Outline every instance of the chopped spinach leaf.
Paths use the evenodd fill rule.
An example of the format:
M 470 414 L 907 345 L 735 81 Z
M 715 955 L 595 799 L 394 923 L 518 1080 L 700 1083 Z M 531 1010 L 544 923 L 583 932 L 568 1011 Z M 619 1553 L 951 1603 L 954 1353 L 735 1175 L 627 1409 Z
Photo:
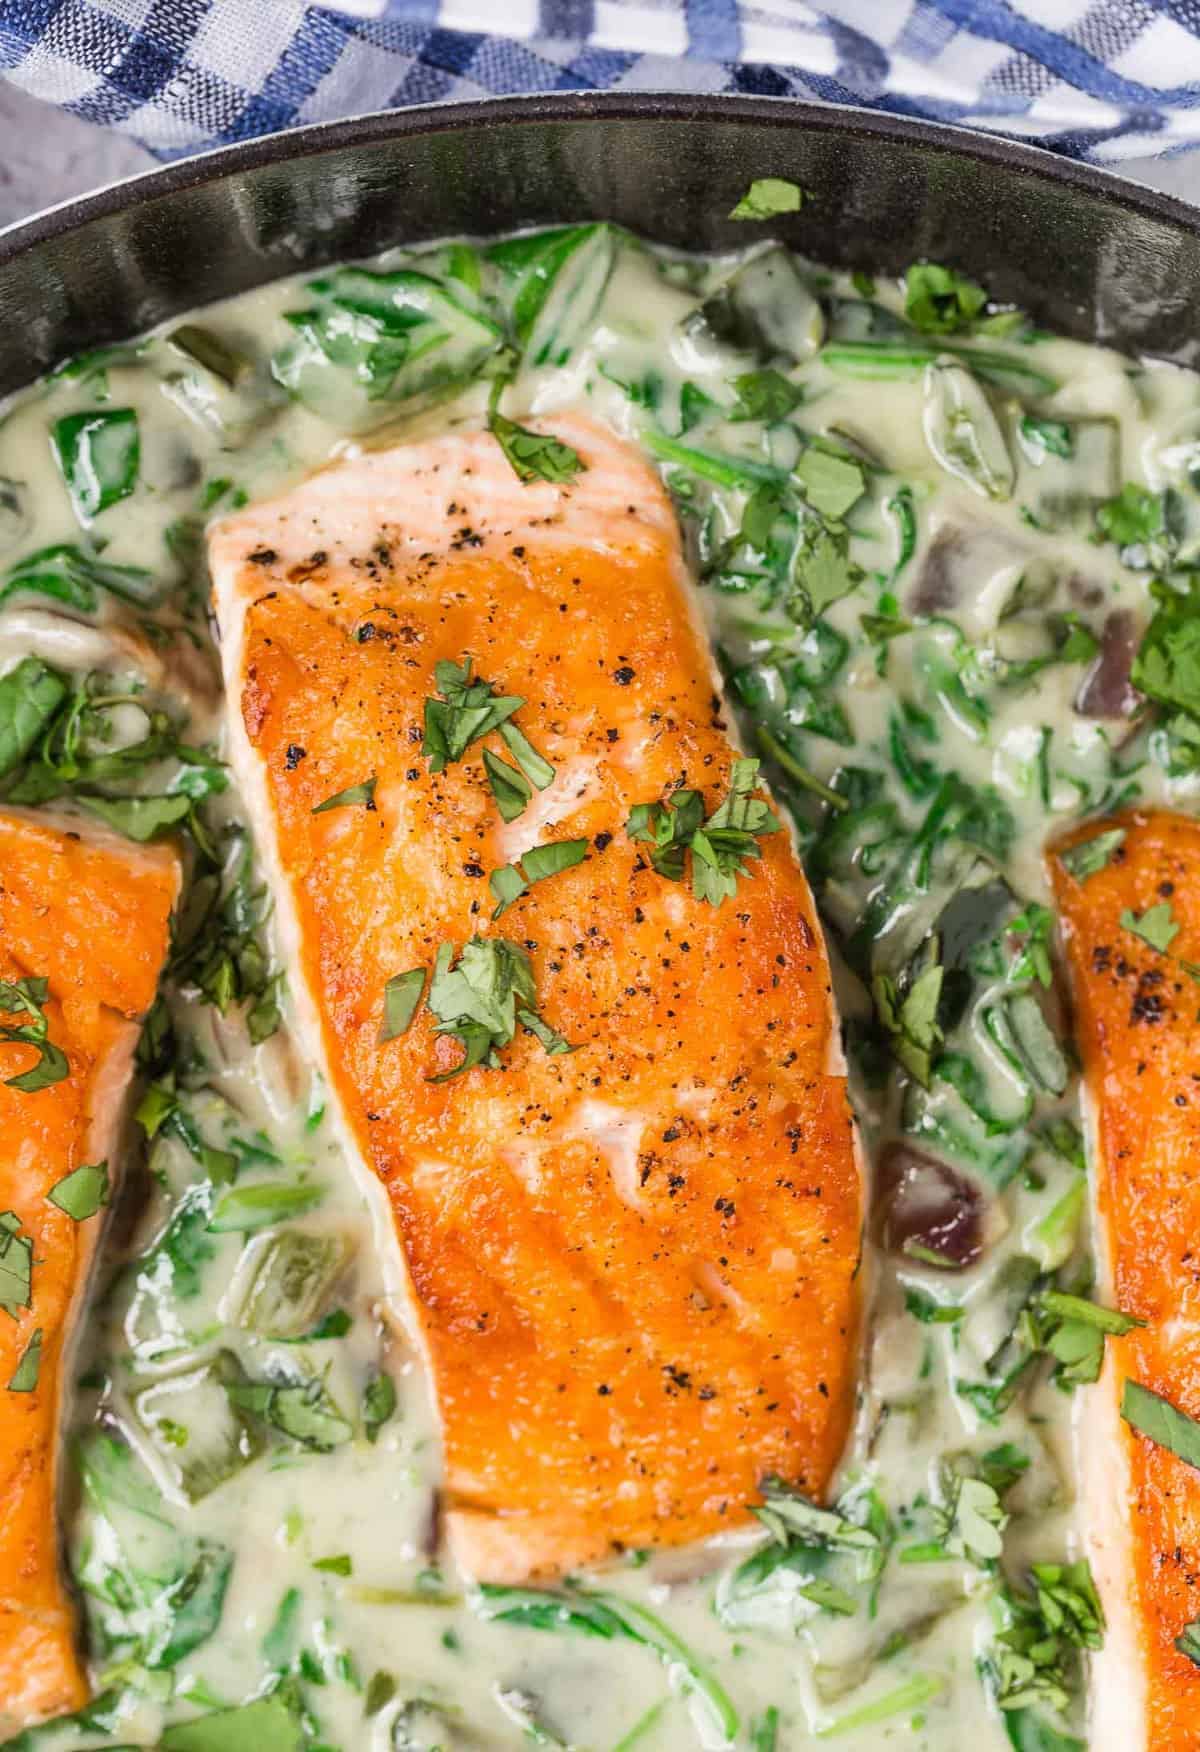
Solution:
M 244 1005 L 247 1031 L 253 1044 L 260 1044 L 273 1033 L 281 1021 L 277 994 L 282 975 L 272 969 L 263 939 L 270 908 L 265 885 L 255 883 L 252 845 L 243 828 L 230 829 L 222 863 L 206 857 L 193 880 L 175 927 L 170 973 L 181 985 L 197 988 L 201 999 L 225 1015 L 233 1005 Z
M 21 1220 L 11 1211 L 0 1212 L 0 1308 L 13 1319 L 19 1318 L 20 1310 L 31 1307 L 32 1263 L 32 1237 L 21 1233 Z
M 1064 460 L 1069 460 L 1074 456 L 1075 448 L 1074 427 L 1068 422 L 1024 414 L 1019 422 L 1021 435 L 1039 449 Z
M 64 416 L 54 423 L 51 433 L 53 451 L 78 520 L 85 525 L 134 491 L 140 468 L 140 437 L 137 413 L 131 408 L 81 412 Z
M 944 1037 L 938 1021 L 938 1009 L 944 976 L 944 967 L 936 963 L 922 971 L 902 995 L 894 979 L 885 974 L 877 974 L 872 984 L 872 993 L 880 1021 L 890 1037 L 893 1052 L 902 1066 L 924 1086 L 928 1087 L 932 1074 L 933 1056 Z
M 171 1724 L 161 1731 L 160 1752 L 301 1752 L 309 1741 L 296 1714 L 280 1692 L 240 1706 L 222 1710 L 188 1721 Z
M 226 1190 L 216 1202 L 208 1226 L 212 1233 L 248 1233 L 308 1212 L 321 1202 L 324 1195 L 322 1187 L 302 1182 L 261 1181 L 236 1185 Z
M 259 1382 L 235 1380 L 226 1383 L 225 1391 L 232 1405 L 298 1444 L 317 1452 L 328 1452 L 352 1439 L 354 1427 L 341 1413 L 319 1379 L 300 1381 L 269 1381 Z
M 25 657 L 0 677 L 0 778 L 20 765 L 53 720 L 69 692 L 68 684 L 56 673 L 35 657 Z
M 92 613 L 97 607 L 101 590 L 144 607 L 153 606 L 163 588 L 145 568 L 110 564 L 72 544 L 60 544 L 44 548 L 26 556 L 8 571 L 0 585 L 0 604 L 21 592 L 48 596 L 84 613 Z
M 513 471 L 522 482 L 541 480 L 559 485 L 571 483 L 586 466 L 576 450 L 551 434 L 534 432 L 494 410 L 489 414 L 489 429 L 498 442 Z
M 575 1589 L 553 1590 L 513 1588 L 484 1584 L 475 1598 L 476 1610 L 486 1619 L 514 1626 L 556 1633 L 574 1632 L 607 1640 L 626 1639 L 640 1644 L 655 1654 L 664 1665 L 680 1674 L 685 1691 L 697 1700 L 723 1740 L 731 1743 L 739 1730 L 739 1716 L 726 1691 L 696 1656 L 654 1613 L 637 1603 L 612 1594 Z

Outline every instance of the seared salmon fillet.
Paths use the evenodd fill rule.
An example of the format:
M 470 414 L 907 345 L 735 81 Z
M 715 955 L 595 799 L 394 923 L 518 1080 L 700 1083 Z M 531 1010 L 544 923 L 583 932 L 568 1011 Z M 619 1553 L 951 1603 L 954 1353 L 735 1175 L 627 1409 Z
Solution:
M 1056 854 L 1051 865 L 1072 976 L 1089 1107 L 1104 1290 L 1119 1309 L 1146 1324 L 1109 1342 L 1104 1375 L 1086 1395 L 1081 1450 L 1093 1566 L 1110 1625 L 1103 1653 L 1096 1658 L 1092 1748 L 1126 1752 L 1191 1752 L 1200 1747 L 1200 1669 L 1175 1646 L 1177 1637 L 1200 1615 L 1200 1471 L 1122 1421 L 1121 1407 L 1127 1381 L 1138 1384 L 1200 1420 L 1200 989 L 1193 972 L 1200 964 L 1200 821 L 1163 812 L 1134 812 L 1080 831 L 1060 851 L 1104 832 L 1124 832 L 1104 867 L 1078 880 Z
M 96 1206 L 117 1172 L 114 1154 L 141 1019 L 152 1003 L 169 940 L 169 918 L 179 887 L 178 861 L 170 851 L 133 845 L 89 828 L 0 811 L 0 979 L 7 988 L 0 1001 L 6 1028 L 29 1026 L 36 1012 L 8 1005 L 19 982 L 46 982 L 41 1008 L 49 1043 L 63 1058 L 45 1062 L 37 1046 L 21 1040 L 0 1039 L 0 1350 L 0 1723 L 5 1732 L 78 1708 L 87 1700 L 87 1685 L 76 1642 L 74 1611 L 60 1574 L 56 1510 L 62 1413 L 70 1386 L 71 1340 L 104 1216 Z M 55 1080 L 38 1089 L 13 1087 L 41 1065 Z
M 236 764 L 271 878 L 316 1045 L 355 1149 L 383 1183 L 407 1268 L 403 1311 L 427 1358 L 443 1428 L 448 1533 L 462 1567 L 477 1578 L 502 1582 L 556 1573 L 628 1548 L 693 1541 L 742 1522 L 765 1474 L 780 1474 L 819 1496 L 843 1449 L 854 1394 L 862 1192 L 824 946 L 805 879 L 784 831 L 761 839 L 762 858 L 719 906 L 660 874 L 624 827 L 631 810 L 686 779 L 712 809 L 727 790 L 734 756 L 711 663 L 692 618 L 674 516 L 657 478 L 631 448 L 584 419 L 559 419 L 552 428 L 587 464 L 572 482 L 520 481 L 491 435 L 457 435 L 353 459 L 216 526 L 209 542 Z M 549 1050 L 525 1027 L 487 1064 L 442 1082 L 465 1048 L 436 1030 L 428 1003 L 402 1035 L 381 1041 L 386 983 L 478 938 L 514 940 L 533 970 L 537 1016 L 574 1050 Z M 422 751 L 426 703 L 439 692 L 435 668 L 471 657 L 475 674 L 521 704 L 512 722 L 554 773 L 506 823 L 484 773 L 482 750 L 509 751 L 493 734 L 444 763 Z M 535 883 L 494 923 L 488 875 L 539 843 L 585 839 L 585 860 Z

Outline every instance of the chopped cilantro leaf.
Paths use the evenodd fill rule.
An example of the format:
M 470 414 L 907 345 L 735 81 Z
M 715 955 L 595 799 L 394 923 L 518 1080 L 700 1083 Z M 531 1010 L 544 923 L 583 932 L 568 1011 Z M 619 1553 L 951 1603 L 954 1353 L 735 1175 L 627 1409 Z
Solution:
M 13 1211 L 0 1212 L 0 1308 L 12 1318 L 17 1318 L 20 1310 L 31 1306 L 32 1277 L 32 1238 L 21 1233 L 21 1221 Z
M 852 459 L 811 444 L 800 456 L 794 471 L 809 505 L 822 517 L 840 522 L 862 496 L 866 485 L 862 466 Z
M 75 1221 L 84 1221 L 97 1213 L 108 1201 L 110 1189 L 107 1162 L 92 1165 L 82 1165 L 55 1183 L 47 1195 L 48 1200 L 62 1210 Z
M 314 815 L 345 807 L 360 806 L 372 812 L 376 807 L 374 799 L 377 782 L 376 776 L 372 775 L 367 780 L 349 787 L 331 796 L 314 807 L 311 812 Z
M 1156 585 L 1154 589 L 1158 605 L 1134 660 L 1130 676 L 1134 687 L 1158 703 L 1200 719 L 1200 596 L 1195 587 L 1184 593 L 1164 585 Z
M 933 1056 L 943 1037 L 937 1018 L 945 970 L 939 963 L 923 970 L 902 997 L 895 980 L 885 974 L 876 975 L 872 985 L 872 993 L 880 1020 L 891 1039 L 893 1053 L 902 1066 L 924 1086 L 928 1087 L 931 1079 Z
M 8 1384 L 7 1390 L 11 1392 L 31 1393 L 36 1390 L 39 1378 L 42 1341 L 42 1329 L 35 1330 L 20 1358 L 16 1368 Z
M 801 210 L 805 196 L 801 187 L 791 180 L 773 177 L 754 180 L 730 212 L 728 218 L 740 221 L 759 221 Z
M 1108 866 L 1114 855 L 1124 843 L 1127 831 L 1121 827 L 1106 831 L 1080 842 L 1060 852 L 1059 860 L 1068 873 L 1081 883 Z
M 634 805 L 626 822 L 626 833 L 632 841 L 650 844 L 649 861 L 657 873 L 671 880 L 683 880 L 686 851 L 692 854 L 692 888 L 697 898 L 716 906 L 736 893 L 738 878 L 749 873 L 745 860 L 762 856 L 756 840 L 779 830 L 780 823 L 764 802 L 753 797 L 760 762 L 753 759 L 737 759 L 731 767 L 729 795 L 707 819 L 701 794 L 687 789 L 678 790 L 662 802 Z
M 988 295 L 979 284 L 954 270 L 935 263 L 918 263 L 909 267 L 906 276 L 905 317 L 919 331 L 934 334 L 949 334 L 969 329 L 985 310 Z
M 464 1047 L 464 1058 L 450 1071 L 431 1076 L 428 1080 L 437 1084 L 453 1080 L 478 1064 L 494 1069 L 501 1065 L 498 1049 L 512 1043 L 518 1023 L 537 1036 L 547 1050 L 566 1050 L 565 1046 L 547 1045 L 542 1029 L 556 1042 L 562 1039 L 537 1016 L 535 980 L 527 952 L 519 945 L 503 938 L 475 938 L 464 945 L 455 962 L 455 946 L 446 942 L 439 948 L 427 1001 L 437 1021 L 435 1032 L 456 1040 Z
M 44 1009 L 49 995 L 48 981 L 43 977 L 26 977 L 13 982 L 0 981 L 0 1014 L 23 1014 L 29 1019 L 23 1023 L 0 1025 L 0 1043 L 27 1045 L 36 1048 L 39 1061 L 24 1072 L 4 1079 L 6 1085 L 26 1093 L 33 1093 L 58 1083 L 69 1075 L 68 1057 L 48 1038 L 49 1028 Z
M 440 773 L 448 764 L 460 760 L 473 742 L 504 725 L 526 703 L 520 696 L 496 696 L 489 682 L 472 678 L 472 659 L 467 655 L 460 666 L 444 659 L 435 664 L 435 683 L 440 697 L 426 699 L 424 713 L 424 736 L 422 750 L 432 774 Z
M 1175 1454 L 1189 1465 L 1200 1469 L 1200 1422 L 1177 1408 L 1166 1399 L 1135 1381 L 1127 1380 L 1124 1387 L 1121 1411 L 1123 1419 L 1136 1431 Z
M 535 883 L 576 865 L 586 858 L 589 842 L 585 837 L 571 840 L 552 842 L 532 848 L 521 856 L 519 863 L 502 867 L 490 873 L 489 884 L 498 903 L 492 915 L 493 920 L 497 919 Z
M 508 824 L 519 817 L 532 795 L 532 788 L 522 773 L 502 760 L 490 751 L 485 749 L 482 756 L 484 768 L 489 787 L 503 821 Z
M 384 988 L 383 1018 L 379 1038 L 381 1044 L 403 1035 L 409 1028 L 420 1006 L 425 984 L 425 969 L 417 967 L 392 977 Z
M 752 420 L 772 424 L 786 418 L 803 399 L 803 389 L 775 368 L 766 368 L 742 374 L 735 378 L 733 386 L 737 394 L 737 402 L 728 417 L 735 422 Z
M 1200 1668 L 1200 1617 L 1190 1622 L 1175 1640 L 1174 1647 Z
M 1119 919 L 1121 927 L 1136 936 L 1157 952 L 1166 954 L 1180 929 L 1173 917 L 1170 901 L 1161 901 L 1139 916 L 1129 909 L 1123 909 Z
M 532 745 L 515 723 L 507 721 L 498 725 L 499 735 L 525 776 L 536 789 L 545 790 L 554 780 L 555 768 Z

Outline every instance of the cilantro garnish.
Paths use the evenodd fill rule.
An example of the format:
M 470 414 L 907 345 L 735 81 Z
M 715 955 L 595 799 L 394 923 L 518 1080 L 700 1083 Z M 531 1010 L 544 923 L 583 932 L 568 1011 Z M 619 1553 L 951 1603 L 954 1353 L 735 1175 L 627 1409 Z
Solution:
M 425 969 L 417 967 L 392 977 L 385 986 L 383 1016 L 379 1037 L 381 1044 L 400 1036 L 408 1030 L 420 1006 L 425 984 Z
M 728 416 L 731 421 L 761 421 L 770 425 L 785 418 L 803 399 L 804 389 L 773 367 L 737 375 L 733 383 L 738 399 Z
M 801 455 L 793 471 L 809 505 L 822 517 L 838 521 L 845 517 L 862 496 L 867 486 L 862 466 L 853 459 L 812 444 Z
M 468 941 L 458 953 L 450 942 L 439 947 L 428 997 L 428 1006 L 437 1019 L 435 1032 L 457 1040 L 464 1048 L 464 1058 L 452 1070 L 429 1077 L 429 1082 L 440 1083 L 455 1079 L 475 1065 L 500 1068 L 498 1049 L 512 1043 L 518 1025 L 533 1033 L 550 1055 L 572 1051 L 568 1042 L 536 1013 L 536 984 L 527 952 L 520 945 L 503 938 L 475 938 Z
M 485 774 L 494 800 L 503 821 L 508 824 L 520 816 L 532 794 L 532 787 L 522 772 L 502 760 L 490 751 L 485 749 L 482 756 Z
M 505 822 L 517 818 L 531 794 L 530 786 L 544 790 L 554 779 L 554 768 L 537 751 L 510 718 L 526 703 L 523 697 L 495 695 L 491 683 L 472 676 L 472 659 L 468 654 L 460 665 L 443 659 L 434 666 L 439 697 L 425 699 L 423 752 L 432 774 L 440 773 L 449 764 L 462 758 L 472 743 L 497 730 L 520 771 L 485 750 L 484 763 L 488 781 Z
M 922 971 L 902 996 L 893 977 L 880 973 L 872 981 L 872 993 L 879 1018 L 890 1037 L 893 1053 L 901 1065 L 925 1087 L 929 1087 L 934 1053 L 944 1038 L 937 1017 L 944 975 L 944 967 L 936 963 Z
M 1131 672 L 1131 681 L 1138 690 L 1160 704 L 1188 714 L 1193 718 L 1200 718 L 1200 596 L 1194 588 L 1185 594 L 1161 582 L 1152 587 L 1158 605 L 1135 658 Z
M 1043 1336 L 1043 1348 L 1056 1359 L 1055 1380 L 1064 1387 L 1093 1383 L 1100 1378 L 1106 1336 L 1122 1336 L 1145 1323 L 1120 1311 L 1106 1308 L 1081 1297 L 1056 1290 L 1047 1290 L 1040 1297 L 1040 1310 L 1055 1323 Z
M 30 1019 L 24 1023 L 0 1025 L 0 1043 L 31 1045 L 36 1048 L 40 1060 L 28 1070 L 4 1080 L 6 1085 L 26 1093 L 39 1091 L 65 1079 L 70 1072 L 67 1057 L 48 1037 L 48 1023 L 43 1010 L 49 996 L 48 980 L 43 977 L 28 977 L 12 982 L 0 981 L 0 1013 L 23 1014 Z
M 863 576 L 861 569 L 848 558 L 846 532 L 818 525 L 808 534 L 796 557 L 794 575 L 795 591 L 788 605 L 789 612 L 796 621 L 806 625 L 855 588 Z
M 980 285 L 957 271 L 935 263 L 918 263 L 909 267 L 906 276 L 905 316 L 914 327 L 925 333 L 947 334 L 969 329 L 986 308 L 987 294 Z
M 41 1328 L 34 1331 L 7 1386 L 7 1391 L 27 1393 L 35 1391 L 39 1381 L 41 1353 L 43 1333 Z
M 1125 840 L 1127 831 L 1121 827 L 1100 833 L 1059 853 L 1059 861 L 1069 874 L 1081 883 L 1106 868 Z
M 107 1162 L 82 1165 L 58 1181 L 47 1193 L 47 1199 L 78 1223 L 94 1215 L 108 1202 L 110 1190 Z
M 31 1306 L 32 1277 L 32 1238 L 21 1233 L 21 1221 L 13 1211 L 0 1212 L 0 1308 L 12 1318 L 16 1318 L 20 1310 Z
M 1127 1380 L 1124 1386 L 1121 1415 L 1132 1428 L 1171 1452 L 1191 1466 L 1200 1468 L 1200 1422 L 1176 1407 L 1160 1395 L 1132 1380 Z
M 729 218 L 738 221 L 762 221 L 779 215 L 800 211 L 806 194 L 799 185 L 787 179 L 768 177 L 754 180 L 729 214 Z
M 1058 1714 L 1067 1708 L 1082 1678 L 1078 1650 L 1102 1647 L 1105 1620 L 1087 1561 L 1068 1564 L 1036 1564 L 1031 1567 L 1032 1596 L 1005 1586 L 1001 1591 L 1010 1622 L 988 1651 L 988 1667 L 997 1704 L 1005 1713 L 1041 1707 Z
M 314 807 L 311 812 L 314 815 L 345 807 L 359 806 L 371 811 L 376 809 L 374 798 L 377 781 L 376 775 L 372 775 L 367 780 L 349 787 L 329 797 Z
M 1101 503 L 1095 513 L 1099 534 L 1118 547 L 1123 561 L 1137 569 L 1150 565 L 1158 565 L 1170 546 L 1163 496 L 1133 483 L 1127 483 L 1116 496 Z
M 518 862 L 493 871 L 489 878 L 489 884 L 498 904 L 492 915 L 494 922 L 535 883 L 576 865 L 586 857 L 589 842 L 585 837 L 535 846 L 523 854 Z
M 1200 1617 L 1189 1623 L 1175 1640 L 1174 1647 L 1196 1665 L 1200 1667 Z
M 631 841 L 650 844 L 649 862 L 660 875 L 677 882 L 683 879 L 686 852 L 690 850 L 692 888 L 696 898 L 716 906 L 736 893 L 738 877 L 749 874 L 746 860 L 762 857 L 756 840 L 779 830 L 780 824 L 765 802 L 753 797 L 760 761 L 740 758 L 732 763 L 729 794 L 711 816 L 705 817 L 702 793 L 680 788 L 663 801 L 633 806 L 624 828 Z
M 1174 919 L 1169 901 L 1161 901 L 1139 915 L 1127 908 L 1122 911 L 1119 922 L 1121 927 L 1137 937 L 1158 953 L 1167 953 L 1174 938 L 1178 935 L 1180 927 Z

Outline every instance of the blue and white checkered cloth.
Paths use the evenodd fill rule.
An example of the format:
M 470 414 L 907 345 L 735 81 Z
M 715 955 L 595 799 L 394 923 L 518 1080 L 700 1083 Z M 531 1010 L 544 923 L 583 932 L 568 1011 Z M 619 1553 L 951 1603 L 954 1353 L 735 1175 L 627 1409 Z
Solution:
M 0 73 L 34 95 L 133 137 L 164 158 L 298 124 L 416 103 L 510 93 L 580 89 L 731 91 L 844 101 L 1004 132 L 1100 160 L 1176 150 L 1200 143 L 1200 0 L 813 0 L 524 0 L 247 0 L 0 0 Z

